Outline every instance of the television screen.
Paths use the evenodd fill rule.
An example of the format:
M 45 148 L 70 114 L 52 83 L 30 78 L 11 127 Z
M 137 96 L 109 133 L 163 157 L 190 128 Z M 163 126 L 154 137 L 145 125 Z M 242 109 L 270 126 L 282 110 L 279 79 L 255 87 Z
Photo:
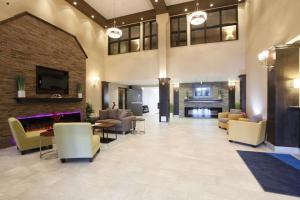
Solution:
M 212 92 L 211 87 L 205 86 L 200 86 L 202 87 L 198 87 L 194 89 L 194 97 L 198 98 L 201 97 L 210 97 L 212 96 Z
M 63 71 L 44 67 L 40 66 L 37 66 L 36 69 L 37 90 L 36 93 L 39 94 L 43 94 L 48 93 L 52 94 L 56 93 L 61 94 L 68 94 L 69 92 L 69 74 L 67 71 Z

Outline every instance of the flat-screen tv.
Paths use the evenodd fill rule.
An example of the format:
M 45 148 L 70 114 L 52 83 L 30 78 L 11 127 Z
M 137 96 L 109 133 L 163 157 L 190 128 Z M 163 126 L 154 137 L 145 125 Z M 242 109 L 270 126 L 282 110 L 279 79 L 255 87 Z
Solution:
M 45 67 L 41 66 L 36 66 L 36 93 L 39 94 L 48 94 L 46 93 L 53 94 L 68 94 L 69 92 L 69 74 L 67 71 L 63 71 Z

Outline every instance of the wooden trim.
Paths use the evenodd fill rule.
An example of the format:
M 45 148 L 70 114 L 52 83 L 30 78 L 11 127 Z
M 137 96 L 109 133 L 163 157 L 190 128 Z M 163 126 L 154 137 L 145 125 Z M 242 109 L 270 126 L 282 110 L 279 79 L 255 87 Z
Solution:
M 94 21 L 98 24 L 103 27 L 105 27 L 107 23 L 107 19 L 103 16 L 91 6 L 86 2 L 83 0 L 64 0 L 66 1 L 75 8 L 82 12 L 85 15 L 89 18 Z M 76 1 L 77 3 L 77 5 L 74 5 L 73 2 Z M 94 18 L 91 18 L 91 15 L 94 15 Z
M 159 14 L 168 13 L 168 10 L 166 4 L 164 0 L 160 0 L 157 2 L 154 1 L 156 0 L 150 0 L 150 1 L 153 6 L 155 10 L 157 15 Z
M 34 18 L 54 28 L 66 34 L 67 34 L 75 39 L 75 41 L 84 54 L 87 59 L 88 57 L 85 51 L 78 40 L 76 36 L 50 23 L 26 11 L 15 15 L 14 16 L 4 20 L 0 21 L 0 26 L 15 20 L 24 16 L 29 16 Z

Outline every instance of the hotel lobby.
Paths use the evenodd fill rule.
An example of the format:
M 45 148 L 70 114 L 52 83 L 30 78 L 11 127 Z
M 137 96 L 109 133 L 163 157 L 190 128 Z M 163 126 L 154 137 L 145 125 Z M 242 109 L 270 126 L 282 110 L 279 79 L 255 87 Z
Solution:
M 2 94 L 0 100 L 0 200 L 69 199 L 175 200 L 222 199 L 292 200 L 300 198 L 300 30 L 298 25 L 300 1 L 296 0 L 96 0 L 0 0 L 0 90 Z

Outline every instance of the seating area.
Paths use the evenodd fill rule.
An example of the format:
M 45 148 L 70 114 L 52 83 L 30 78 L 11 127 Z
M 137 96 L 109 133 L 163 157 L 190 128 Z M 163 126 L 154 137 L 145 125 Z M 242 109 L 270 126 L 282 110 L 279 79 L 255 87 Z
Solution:
M 248 199 L 263 200 L 292 200 L 300 198 L 300 31 L 298 24 L 300 1 L 295 0 L 161 0 L 8 0 L 0 2 L 0 176 L 0 200 L 51 200 L 55 199 L 90 200 L 98 199 L 109 200 L 224 200 Z

